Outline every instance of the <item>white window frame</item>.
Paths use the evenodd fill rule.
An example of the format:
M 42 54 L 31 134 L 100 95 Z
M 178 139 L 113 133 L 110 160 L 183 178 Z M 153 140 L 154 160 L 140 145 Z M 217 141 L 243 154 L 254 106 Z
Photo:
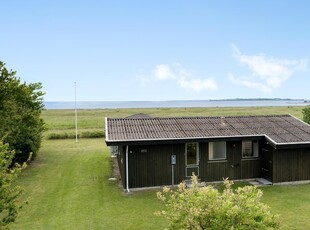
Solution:
M 193 175 L 188 175 L 188 169 L 192 168 L 193 169 L 197 169 L 198 175 L 195 176 L 199 176 L 200 172 L 199 171 L 199 143 L 197 142 L 187 142 L 189 143 L 185 143 L 185 165 L 186 165 L 185 169 L 185 173 L 186 177 L 190 177 Z M 188 144 L 195 144 L 196 146 L 196 164 L 188 164 L 187 161 L 187 148 Z
M 245 159 L 258 158 L 259 156 L 259 145 L 258 141 L 247 140 L 243 140 L 245 141 L 242 141 L 242 158 Z M 251 149 L 252 155 L 250 156 L 244 156 L 244 144 L 246 143 L 251 142 Z
M 191 177 L 192 175 L 193 174 L 189 175 L 188 174 L 188 169 L 197 169 L 197 174 L 198 172 L 197 176 L 196 174 L 194 175 L 198 177 L 200 173 L 199 170 L 199 165 L 190 165 L 192 166 L 188 166 L 187 165 L 186 170 L 185 174 L 186 172 L 186 177 Z
M 226 160 L 227 158 L 226 143 L 226 141 L 216 141 L 212 142 L 209 142 L 208 145 L 208 157 L 209 161 L 219 161 Z M 225 151 L 224 155 L 226 156 L 223 158 L 214 158 L 213 145 L 215 143 L 224 143 L 225 147 L 224 149 Z M 211 152 L 213 153 L 212 156 L 213 156 L 211 160 Z

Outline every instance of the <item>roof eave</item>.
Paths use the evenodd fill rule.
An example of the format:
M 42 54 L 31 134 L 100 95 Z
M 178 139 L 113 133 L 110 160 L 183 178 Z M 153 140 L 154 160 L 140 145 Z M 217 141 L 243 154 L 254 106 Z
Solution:
M 198 137 L 178 138 L 168 138 L 148 139 L 139 139 L 119 140 L 107 140 L 106 138 L 106 142 L 107 146 L 121 145 L 136 144 L 134 145 L 150 144 L 167 143 L 165 144 L 172 143 L 183 143 L 187 141 L 196 142 L 194 141 L 201 142 L 206 141 L 225 140 L 241 140 L 245 138 L 250 139 L 259 139 L 265 137 L 265 135 L 241 135 L 239 136 L 224 136 L 204 137 Z
M 300 148 L 309 148 L 310 146 L 310 142 L 292 142 L 290 143 L 278 143 L 275 148 L 278 149 L 285 149 Z

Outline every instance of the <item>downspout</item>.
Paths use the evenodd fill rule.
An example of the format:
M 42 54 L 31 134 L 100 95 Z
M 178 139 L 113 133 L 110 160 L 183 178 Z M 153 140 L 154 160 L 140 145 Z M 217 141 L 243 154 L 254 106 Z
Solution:
M 129 171 L 128 167 L 129 169 L 128 164 L 128 144 L 126 147 L 126 189 L 128 193 L 130 192 L 129 187 Z

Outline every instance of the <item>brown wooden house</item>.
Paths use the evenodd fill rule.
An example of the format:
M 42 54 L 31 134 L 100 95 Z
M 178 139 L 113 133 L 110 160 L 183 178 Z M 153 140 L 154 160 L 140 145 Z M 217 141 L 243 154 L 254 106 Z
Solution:
M 156 118 L 152 117 L 112 118 L 106 118 L 106 142 L 108 146 L 116 146 L 119 166 L 124 188 L 128 190 L 134 188 L 160 186 L 177 184 L 184 180 L 189 179 L 193 172 L 197 175 L 200 180 L 208 182 L 215 181 L 220 181 L 224 178 L 228 177 L 233 180 L 256 178 L 264 178 L 273 183 L 310 180 L 310 126 L 302 121 L 290 115 L 276 115 L 274 116 L 240 116 L 218 117 L 174 117 Z

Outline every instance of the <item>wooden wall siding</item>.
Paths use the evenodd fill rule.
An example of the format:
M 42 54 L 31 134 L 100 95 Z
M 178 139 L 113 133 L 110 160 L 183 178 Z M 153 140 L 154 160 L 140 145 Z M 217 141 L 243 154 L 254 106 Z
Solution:
M 208 171 L 209 171 L 207 167 L 208 157 L 208 143 L 206 142 L 202 142 L 204 143 L 199 143 L 199 179 L 201 179 L 201 181 L 209 181 L 207 180 L 208 176 Z
M 174 179 L 175 184 L 179 184 L 180 183 L 185 179 L 186 179 L 185 162 L 185 144 L 175 144 L 177 145 L 173 145 L 173 152 L 176 156 L 177 154 L 177 163 L 174 167 L 175 181 Z M 170 160 L 169 163 L 170 165 Z
M 256 178 L 261 177 L 261 163 L 260 159 L 242 159 L 241 162 L 241 178 L 239 179 L 245 179 Z
M 172 145 L 166 144 L 161 145 L 129 146 L 129 188 L 147 187 L 167 185 L 171 185 L 172 178 L 171 155 L 176 155 L 177 159 L 177 163 L 174 167 L 174 185 L 178 184 L 189 177 L 186 177 L 185 152 L 185 143 Z M 243 179 L 261 177 L 261 163 L 260 159 L 242 159 L 242 141 L 228 141 L 226 144 L 226 153 L 227 159 L 220 161 L 209 161 L 208 142 L 203 142 L 199 143 L 199 178 L 202 181 L 221 181 L 225 178 L 234 179 Z M 126 186 L 126 170 L 125 166 L 126 158 L 126 147 L 122 147 L 121 153 L 118 157 L 118 161 L 124 189 Z
M 229 166 L 227 161 L 222 161 L 220 162 L 208 162 L 206 166 L 206 169 L 204 173 L 204 177 L 203 180 L 211 182 L 212 181 L 222 181 L 223 179 L 228 177 L 228 166 Z
M 228 141 L 226 144 L 226 154 L 227 160 L 218 160 L 220 161 L 213 160 L 209 160 L 209 151 L 208 142 L 204 142 L 206 143 L 200 143 L 199 147 L 200 149 L 200 176 L 199 178 L 203 181 L 208 181 L 206 182 L 215 181 L 222 181 L 224 177 L 225 178 L 230 177 L 229 172 L 230 174 L 230 166 L 228 160 L 228 154 L 231 154 L 232 152 L 230 148 L 230 144 Z
M 122 180 L 122 184 L 125 189 L 126 185 L 126 181 L 125 183 L 126 178 L 124 177 L 126 177 L 125 172 L 125 147 L 119 146 L 120 150 L 120 154 L 118 156 L 117 154 L 117 159 L 120 172 L 121 180 Z
M 243 179 L 259 177 L 261 176 L 261 164 L 260 159 L 242 159 L 242 141 L 227 141 L 226 144 L 226 154 L 227 160 L 215 161 L 210 161 L 208 151 L 208 143 L 200 143 L 200 177 L 202 181 L 221 181 L 225 178 L 229 177 L 227 178 L 234 180 L 239 179 Z
M 224 177 L 225 178 L 228 177 L 228 165 L 227 160 L 221 161 L 209 161 L 209 151 L 208 142 L 204 142 L 199 144 L 200 156 L 200 166 L 199 164 L 200 169 L 200 173 L 199 178 L 203 181 L 208 181 L 206 182 L 215 181 L 222 181 Z
M 135 146 L 129 146 L 129 188 L 146 187 L 158 186 L 167 185 L 171 185 L 172 181 L 172 177 L 171 156 L 173 154 L 177 156 L 177 163 L 174 167 L 174 172 L 175 176 L 174 181 L 176 185 L 185 179 L 185 170 L 184 153 L 185 149 L 184 144 L 180 145 L 169 145 Z
M 261 160 L 261 177 L 262 177 L 272 182 L 273 182 L 273 156 L 274 148 L 268 144 L 267 145 L 266 141 L 262 141 L 258 144 L 260 144 L 260 151 L 259 156 Z
M 287 150 L 274 150 L 273 155 L 273 183 L 285 182 L 296 181 L 306 180 L 310 180 L 310 149 L 291 149 Z

